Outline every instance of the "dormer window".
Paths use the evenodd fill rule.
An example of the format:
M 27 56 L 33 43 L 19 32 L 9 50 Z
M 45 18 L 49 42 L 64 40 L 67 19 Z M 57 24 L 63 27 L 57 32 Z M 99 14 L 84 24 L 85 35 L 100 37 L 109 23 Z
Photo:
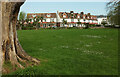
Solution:
M 89 15 L 88 18 L 89 20 Z
M 50 19 L 50 22 L 54 22 L 54 19 Z
M 66 18 L 66 15 L 63 15 L 63 18 Z
M 93 19 L 93 17 L 90 18 Z
M 82 17 L 85 19 L 85 16 Z
M 33 18 L 37 16 L 35 15 L 34 13 L 32 16 Z
M 51 17 L 51 15 L 49 14 L 47 14 L 47 17 Z

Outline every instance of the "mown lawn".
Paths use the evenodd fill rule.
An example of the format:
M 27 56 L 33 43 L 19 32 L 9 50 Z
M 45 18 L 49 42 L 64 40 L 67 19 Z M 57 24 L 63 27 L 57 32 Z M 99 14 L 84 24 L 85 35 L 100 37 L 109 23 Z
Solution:
M 117 75 L 118 73 L 118 30 L 116 29 L 64 29 L 60 30 L 24 30 L 18 31 L 19 39 L 25 51 L 30 55 L 41 60 L 41 61 L 40 65 L 32 67 L 29 67 L 23 70 L 24 69 L 21 69 L 15 72 L 14 72 L 10 74 L 19 75 Z

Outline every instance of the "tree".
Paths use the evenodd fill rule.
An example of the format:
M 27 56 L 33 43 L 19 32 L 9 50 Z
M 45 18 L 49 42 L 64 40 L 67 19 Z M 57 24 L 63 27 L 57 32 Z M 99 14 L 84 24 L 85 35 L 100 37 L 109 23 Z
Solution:
M 62 21 L 63 25 L 64 28 L 66 23 L 67 25 L 67 20 L 63 19 Z
M 38 26 L 40 18 L 39 16 L 35 17 L 34 16 L 33 22 L 34 20 L 33 25 L 35 25 L 37 30 L 38 28 L 39 30 L 39 24 Z
M 86 22 L 86 19 L 83 19 L 85 25 Z
M 107 21 L 103 20 L 102 20 L 101 24 L 103 24 L 105 26 L 107 23 Z
M 89 27 L 89 23 L 85 23 L 85 29 L 88 29 Z
M 83 19 L 84 23 L 83 25 L 86 27 L 86 19 Z
M 44 17 L 40 17 L 41 22 L 43 23 L 43 21 Z M 42 23 L 42 25 L 43 25 L 43 24 Z
M 27 24 L 27 26 L 33 28 L 33 27 L 32 23 L 31 25 L 32 19 L 26 18 L 25 21 Z
M 29 23 L 30 19 L 26 18 L 28 19 L 25 19 L 25 22 Z
M 21 30 L 22 28 L 20 27 L 22 27 L 19 20 L 17 20 L 16 27 L 17 30 Z
M 25 20 L 26 14 L 26 13 L 22 11 L 21 13 L 20 11 L 19 17 L 20 22 L 21 21 Z
M 2 15 L 1 19 L 2 19 L 0 27 L 1 31 L 0 29 L 0 54 L 2 54 L 2 56 L 0 56 L 0 59 L 2 59 L 2 62 L 0 64 L 3 64 L 7 62 L 10 62 L 12 66 L 14 69 L 15 71 L 16 67 L 16 66 L 20 68 L 24 68 L 26 67 L 21 64 L 24 63 L 25 63 L 27 67 L 28 64 L 29 66 L 31 61 L 33 65 L 36 64 L 38 64 L 40 61 L 37 59 L 30 56 L 24 51 L 19 42 L 17 36 L 16 27 L 16 23 L 20 7 L 24 2 L 20 2 L 21 0 L 15 0 L 17 1 L 15 2 L 0 2 L 0 8 L 1 8 L 0 10 Z M 2 69 L 4 73 L 7 70 L 4 67 Z M 22 0 L 23 1 L 24 1 L 26 0 Z
M 80 19 L 79 18 L 77 24 L 80 25 L 81 25 Z
M 111 2 L 107 3 L 107 5 L 108 17 L 109 23 L 115 25 L 120 25 L 120 1 L 118 0 L 112 0 Z
M 19 18 L 19 22 L 18 20 L 19 24 L 18 24 L 20 28 L 21 30 L 21 27 L 24 27 L 24 25 L 26 13 L 22 11 L 21 13 L 20 11 Z
M 2 41 L 2 35 L 1 37 L 2 33 L 2 23 L 1 25 L 2 21 L 2 16 L 1 12 L 2 14 L 1 9 L 2 9 L 1 6 L 1 0 L 0 2 L 0 77 L 1 77 L 2 67 L 2 45 L 1 47 Z

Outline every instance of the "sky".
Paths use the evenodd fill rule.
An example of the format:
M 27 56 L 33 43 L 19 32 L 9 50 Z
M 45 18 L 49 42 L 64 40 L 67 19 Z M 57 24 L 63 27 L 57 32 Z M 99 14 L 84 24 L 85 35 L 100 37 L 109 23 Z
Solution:
M 50 0 L 27 0 L 22 6 L 20 10 L 21 11 L 23 11 L 27 13 L 56 13 L 58 11 L 66 12 L 73 11 L 77 13 L 83 12 L 87 14 L 87 13 L 91 13 L 93 15 L 105 15 L 107 14 L 106 9 L 106 4 L 108 0 L 104 1 L 106 0 L 51 0 L 51 2 L 48 1 Z
M 107 2 L 112 0 L 25 0 L 28 2 Z

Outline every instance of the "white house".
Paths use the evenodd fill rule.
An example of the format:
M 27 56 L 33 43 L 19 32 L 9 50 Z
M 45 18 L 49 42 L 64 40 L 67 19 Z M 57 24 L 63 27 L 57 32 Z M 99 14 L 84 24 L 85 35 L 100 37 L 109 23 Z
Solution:
M 44 19 L 40 20 L 39 19 L 40 27 L 46 28 L 49 27 L 56 26 L 57 18 L 57 17 L 56 13 L 28 13 L 27 16 L 27 18 L 32 19 L 32 22 L 30 23 L 33 23 L 33 18 L 36 17 L 40 17 L 41 18 L 42 17 Z
M 99 25 L 103 24 L 102 23 L 102 21 L 106 21 L 107 23 L 107 16 L 99 15 L 101 16 L 97 16 L 98 24 Z
M 70 13 L 65 12 L 61 12 L 57 11 L 57 16 L 58 22 L 59 22 L 61 27 L 66 26 L 71 27 L 75 26 L 76 27 L 84 27 L 83 23 L 84 24 L 85 23 L 94 24 L 98 24 L 97 19 L 97 17 L 92 15 L 89 14 L 91 13 L 85 14 L 83 12 L 79 13 L 75 13 L 72 11 L 70 11 Z M 63 23 L 63 20 L 67 21 L 67 24 Z M 78 24 L 78 22 L 81 22 L 81 24 Z
M 74 11 L 70 11 L 69 13 L 67 12 L 61 12 L 57 11 L 57 13 L 29 13 L 27 14 L 27 18 L 32 19 L 32 22 L 30 23 L 33 23 L 33 18 L 38 17 L 43 17 L 43 20 L 41 20 L 38 22 L 42 24 L 40 24 L 41 27 L 45 27 L 45 28 L 54 26 L 61 27 L 85 27 L 84 23 L 85 25 L 85 23 L 92 24 L 98 24 L 97 17 L 93 15 L 90 15 L 90 13 L 86 14 L 83 13 L 85 12 L 78 13 L 74 13 Z

